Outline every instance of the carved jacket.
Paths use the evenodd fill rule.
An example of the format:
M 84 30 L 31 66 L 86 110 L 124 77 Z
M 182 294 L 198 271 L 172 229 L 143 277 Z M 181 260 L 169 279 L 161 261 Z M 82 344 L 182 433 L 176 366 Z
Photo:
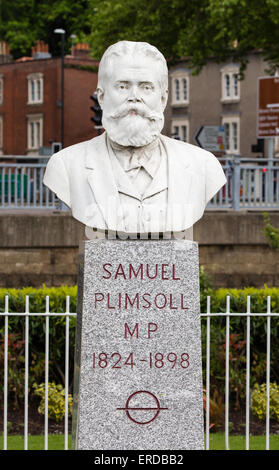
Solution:
M 45 185 L 57 194 L 58 198 L 71 208 L 73 217 L 87 226 L 103 230 L 124 231 L 123 216 L 118 189 L 115 180 L 106 142 L 106 131 L 99 136 L 87 141 L 76 144 L 66 148 L 53 155 L 48 162 L 43 181 Z M 168 195 L 166 231 L 181 231 L 193 226 L 195 222 L 201 218 L 207 204 L 226 182 L 226 178 L 221 165 L 218 160 L 213 154 L 194 145 L 160 135 L 160 139 L 168 158 Z

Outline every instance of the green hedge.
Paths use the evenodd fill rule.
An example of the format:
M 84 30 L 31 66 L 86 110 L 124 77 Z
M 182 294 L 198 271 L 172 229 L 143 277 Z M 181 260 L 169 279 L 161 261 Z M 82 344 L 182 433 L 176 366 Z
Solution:
M 222 288 L 215 290 L 210 288 L 201 292 L 201 311 L 206 312 L 206 299 L 207 295 L 211 295 L 211 311 L 216 313 L 218 312 L 226 312 L 226 297 L 230 295 L 230 311 L 234 313 L 245 313 L 247 310 L 247 297 L 250 296 L 250 301 L 251 313 L 267 313 L 267 297 L 270 296 L 271 304 L 271 311 L 275 312 L 279 312 L 279 288 L 268 288 L 266 285 L 264 289 L 258 289 L 251 287 L 240 289 L 234 289 Z
M 210 295 L 211 299 L 211 312 L 226 312 L 226 298 L 228 294 L 231 297 L 230 302 L 230 311 L 237 313 L 246 313 L 247 296 L 250 296 L 251 302 L 251 313 L 265 313 L 267 310 L 267 297 L 271 296 L 271 311 L 275 312 L 279 312 L 279 288 L 268 288 L 267 286 L 263 289 L 257 289 L 252 287 L 241 289 L 230 289 L 226 288 L 214 289 L 207 285 L 207 281 L 203 280 L 201 283 L 201 312 L 206 312 L 207 296 Z M 0 312 L 4 312 L 5 300 L 5 296 L 9 295 L 9 312 L 25 312 L 25 299 L 28 294 L 29 298 L 29 309 L 31 313 L 44 312 L 46 307 L 45 298 L 49 295 L 49 306 L 50 312 L 65 312 L 66 304 L 66 296 L 70 296 L 70 312 L 76 312 L 77 304 L 77 286 L 65 286 L 48 288 L 50 287 L 44 287 L 40 289 L 31 287 L 19 289 L 7 288 L 0 288 Z
M 20 313 L 25 312 L 25 300 L 26 296 L 29 296 L 29 311 L 32 313 L 41 313 L 46 311 L 46 296 L 49 296 L 49 311 L 59 313 L 65 312 L 66 304 L 66 296 L 70 297 L 70 312 L 76 312 L 77 292 L 77 286 L 73 286 L 49 287 L 43 286 L 43 288 L 38 288 L 28 287 L 20 289 L 8 288 L 0 288 L 0 312 L 4 312 L 5 308 L 5 296 L 9 295 L 9 312 L 18 312 Z
M 279 288 L 268 288 L 267 286 L 263 289 L 257 289 L 252 287 L 241 289 L 229 289 L 227 288 L 213 289 L 205 283 L 208 281 L 201 281 L 201 312 L 206 312 L 207 296 L 211 296 L 211 312 L 226 312 L 226 298 L 228 294 L 231 297 L 230 302 L 230 311 L 237 313 L 246 313 L 247 296 L 250 296 L 251 302 L 251 313 L 265 313 L 267 310 L 267 297 L 271 296 L 271 311 L 275 312 L 279 312 Z M 49 306 L 50 312 L 65 312 L 66 304 L 66 296 L 70 296 L 70 312 L 76 312 L 77 304 L 77 286 L 65 286 L 48 288 L 50 287 L 44 287 L 40 289 L 31 287 L 19 289 L 7 288 L 0 288 L 0 312 L 4 312 L 5 308 L 5 296 L 9 295 L 9 312 L 25 312 L 25 299 L 28 294 L 29 298 L 29 308 L 30 312 L 35 313 L 44 312 L 46 308 L 45 298 L 49 295 Z

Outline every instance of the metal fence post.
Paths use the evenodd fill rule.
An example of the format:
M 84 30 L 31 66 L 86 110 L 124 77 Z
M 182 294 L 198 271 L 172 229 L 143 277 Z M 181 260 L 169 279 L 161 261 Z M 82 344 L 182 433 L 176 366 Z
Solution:
M 67 205 L 61 200 L 59 200 L 59 211 L 64 212 L 69 211 L 69 209 Z
M 240 160 L 239 156 L 234 156 L 232 169 L 233 167 L 233 192 L 232 197 L 233 195 L 232 202 L 232 208 L 237 211 L 239 210 L 240 202 Z

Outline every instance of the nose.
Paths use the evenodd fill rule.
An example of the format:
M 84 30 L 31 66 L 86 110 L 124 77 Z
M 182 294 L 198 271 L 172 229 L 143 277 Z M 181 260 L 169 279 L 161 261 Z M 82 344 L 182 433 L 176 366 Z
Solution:
M 136 86 L 132 86 L 130 89 L 129 97 L 128 98 L 128 102 L 140 102 L 142 101 L 140 96 L 138 87 Z

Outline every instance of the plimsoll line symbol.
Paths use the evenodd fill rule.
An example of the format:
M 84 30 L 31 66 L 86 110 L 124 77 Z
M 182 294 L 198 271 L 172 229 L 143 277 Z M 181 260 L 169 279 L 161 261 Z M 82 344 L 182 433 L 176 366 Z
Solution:
M 145 425 L 150 423 L 154 421 L 162 410 L 168 410 L 168 407 L 161 407 L 158 398 L 152 393 L 148 391 L 144 390 L 140 390 L 135 392 L 128 397 L 125 407 L 120 407 L 116 409 L 125 411 L 128 418 L 133 422 L 140 425 Z M 145 394 L 150 397 L 154 400 L 155 406 L 131 406 L 130 403 L 134 398 L 136 396 L 141 394 L 142 396 Z M 155 413 L 153 417 L 147 420 L 143 416 L 141 420 L 137 419 L 131 415 L 131 412 L 143 412 L 144 415 L 146 411 L 154 411 Z

